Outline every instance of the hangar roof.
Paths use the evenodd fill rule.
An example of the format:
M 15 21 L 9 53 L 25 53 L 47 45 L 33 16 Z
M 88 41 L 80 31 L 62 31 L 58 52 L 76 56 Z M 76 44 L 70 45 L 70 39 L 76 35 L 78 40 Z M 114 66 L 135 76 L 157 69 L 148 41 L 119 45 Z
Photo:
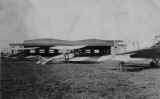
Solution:
M 81 45 L 96 46 L 112 46 L 115 44 L 113 43 L 120 42 L 124 42 L 121 40 L 109 40 L 93 39 L 79 40 L 71 41 L 67 40 L 51 39 L 34 39 L 30 40 L 26 40 L 22 43 L 12 43 L 8 45 L 13 46 L 33 46 L 31 47 L 36 46 L 52 46 L 65 45 L 69 45 L 67 46 L 72 45 Z
M 113 46 L 115 41 L 113 40 L 107 40 L 93 39 L 80 40 L 72 41 L 66 40 L 52 39 L 34 39 L 32 40 L 26 40 L 23 42 L 24 46 L 50 46 L 65 45 L 81 45 L 96 46 Z M 116 40 L 117 42 L 119 41 L 117 40 Z

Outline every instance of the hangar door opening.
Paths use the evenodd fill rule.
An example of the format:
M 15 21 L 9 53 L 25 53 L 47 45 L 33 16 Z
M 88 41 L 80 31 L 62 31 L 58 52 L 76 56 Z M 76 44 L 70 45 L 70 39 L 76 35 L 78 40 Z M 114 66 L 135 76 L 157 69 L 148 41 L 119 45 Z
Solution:
M 81 49 L 75 50 L 75 56 L 79 57 L 83 56 L 81 57 L 86 56 L 96 56 L 109 55 L 111 54 L 111 46 L 88 46 L 86 47 Z

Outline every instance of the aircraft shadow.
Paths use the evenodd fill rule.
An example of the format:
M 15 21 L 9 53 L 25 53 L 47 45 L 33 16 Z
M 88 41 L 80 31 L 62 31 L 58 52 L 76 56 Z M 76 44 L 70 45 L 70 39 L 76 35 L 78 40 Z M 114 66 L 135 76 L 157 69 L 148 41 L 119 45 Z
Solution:
M 100 62 L 88 61 L 72 61 L 64 62 L 66 61 L 63 61 L 59 62 L 50 62 L 47 64 L 95 64 Z
M 156 69 L 160 68 L 160 66 L 156 66 L 144 65 L 127 65 L 123 66 L 123 71 L 130 72 L 138 72 L 143 70 L 152 69 Z

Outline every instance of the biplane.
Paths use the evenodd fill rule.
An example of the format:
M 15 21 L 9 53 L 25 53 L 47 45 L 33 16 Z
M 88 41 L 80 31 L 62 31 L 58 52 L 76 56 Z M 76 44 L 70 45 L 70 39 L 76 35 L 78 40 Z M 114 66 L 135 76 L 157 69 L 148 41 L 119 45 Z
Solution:
M 139 59 L 147 59 L 152 60 L 150 62 L 150 66 L 158 66 L 160 62 L 160 42 L 157 43 L 149 47 L 145 48 L 132 51 L 130 51 L 122 53 L 116 54 L 119 55 L 128 55 L 132 58 Z

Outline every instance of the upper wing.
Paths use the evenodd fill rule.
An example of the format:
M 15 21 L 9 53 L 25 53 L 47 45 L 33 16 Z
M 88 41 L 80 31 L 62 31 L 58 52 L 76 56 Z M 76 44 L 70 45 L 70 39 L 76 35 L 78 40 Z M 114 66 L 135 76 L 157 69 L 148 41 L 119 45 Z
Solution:
M 86 45 L 79 45 L 77 46 L 60 46 L 50 47 L 53 49 L 66 50 L 71 50 L 78 49 L 86 47 Z
M 148 51 L 152 50 L 152 48 L 143 48 L 145 49 L 141 49 L 130 51 L 125 52 L 116 54 L 117 55 L 132 54 L 133 54 L 141 52 Z
M 153 58 L 160 57 L 160 47 L 149 47 L 151 48 L 147 48 L 133 51 L 122 53 L 118 54 L 118 55 L 131 54 L 129 55 L 133 58 Z

